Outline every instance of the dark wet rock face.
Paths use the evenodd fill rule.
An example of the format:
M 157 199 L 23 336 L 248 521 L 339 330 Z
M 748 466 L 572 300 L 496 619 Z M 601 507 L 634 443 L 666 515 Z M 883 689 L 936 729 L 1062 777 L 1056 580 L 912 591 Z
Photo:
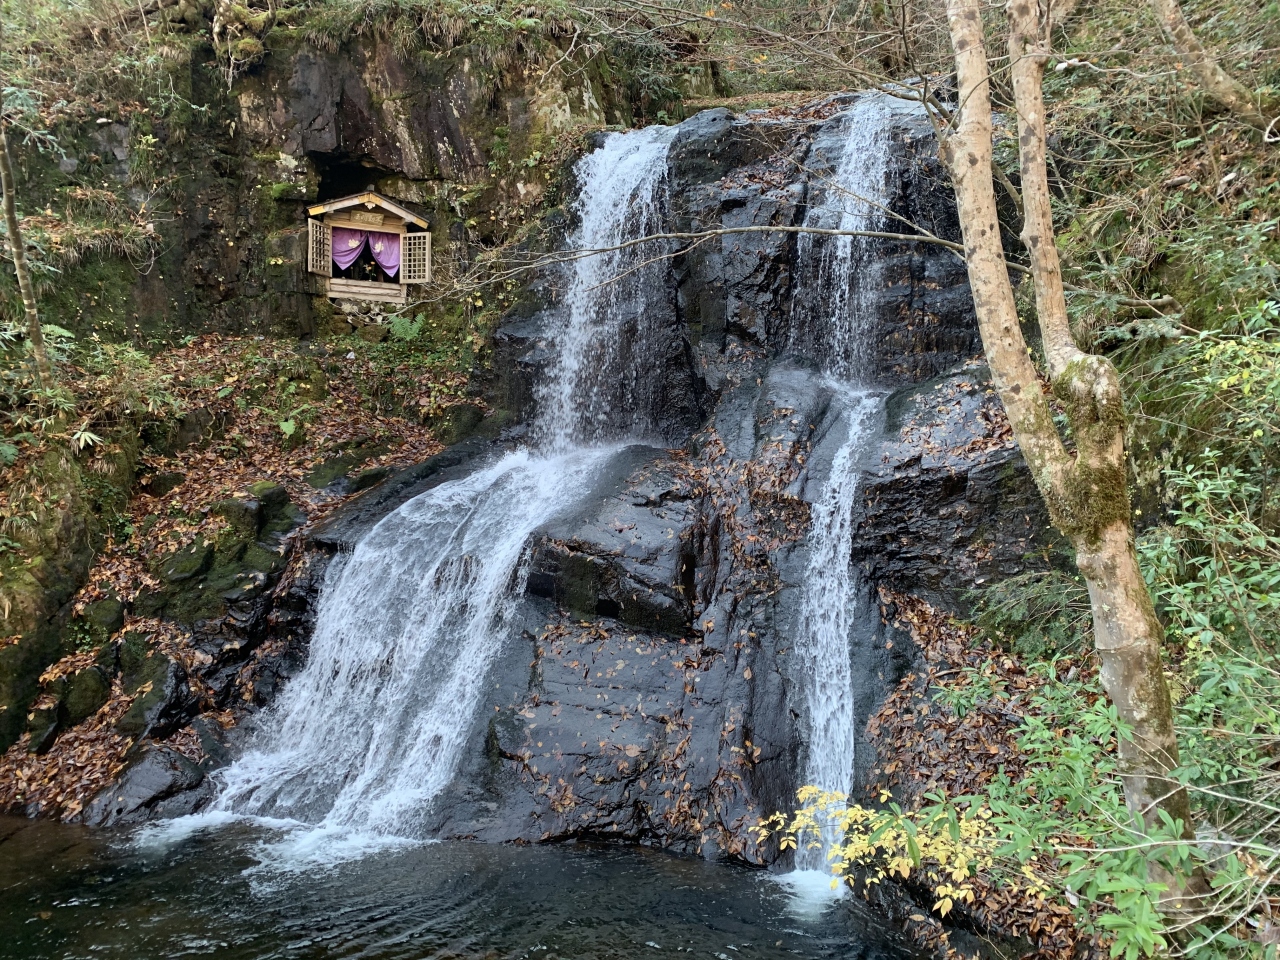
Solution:
M 660 360 L 688 363 L 687 392 L 705 413 L 680 452 L 635 452 L 627 474 L 546 529 L 532 546 L 525 631 L 493 670 L 491 694 L 479 710 L 455 784 L 435 801 L 435 825 L 443 834 L 493 840 L 611 837 L 758 862 L 775 860 L 778 850 L 758 847 L 748 828 L 757 815 L 790 807 L 803 773 L 807 709 L 795 644 L 806 567 L 811 503 L 821 490 L 841 441 L 831 389 L 793 328 L 798 253 L 794 234 L 758 233 L 713 237 L 673 260 L 674 297 L 656 296 L 650 307 L 668 314 L 682 346 Z M 855 783 L 862 784 L 876 750 L 863 731 L 885 692 L 914 664 L 911 640 L 881 622 L 873 591 L 878 584 L 915 592 L 954 610 L 980 582 L 1047 562 L 1046 519 L 983 368 L 970 359 L 980 351 L 963 265 L 949 249 L 886 239 L 875 243 L 877 289 L 869 301 L 867 377 L 887 393 L 882 423 L 862 454 L 852 556 L 863 576 L 850 641 L 857 750 Z M 673 230 L 803 223 L 811 190 L 804 169 L 829 177 L 848 131 L 838 122 L 767 126 L 712 110 L 683 124 L 669 152 L 670 214 Z M 958 227 L 927 123 L 904 116 L 888 142 L 889 209 L 942 237 L 956 239 Z M 554 295 L 540 313 L 526 311 L 499 331 L 505 399 L 533 396 L 530 384 L 555 346 L 544 337 Z
M 920 387 L 901 390 L 890 396 L 876 460 L 868 463 L 863 483 L 864 498 L 853 555 L 870 579 L 916 594 L 945 609 L 965 605 L 966 594 L 982 585 L 1048 565 L 1062 555 L 1064 544 L 1049 524 L 1043 504 L 1014 440 L 984 363 L 975 361 Z
M 190 808 L 190 793 L 200 787 L 205 780 L 204 770 L 177 751 L 162 745 L 149 745 L 119 781 L 97 796 L 84 812 L 81 819 L 91 826 L 121 826 L 141 823 L 167 814 L 188 812 Z
M 444 833 L 488 840 L 559 840 L 580 837 L 623 838 L 691 852 L 722 852 L 758 862 L 762 858 L 747 830 L 758 813 L 755 784 L 762 779 L 786 778 L 793 761 L 787 743 L 751 742 L 749 706 L 755 696 L 769 692 L 777 703 L 782 701 L 781 682 L 751 646 L 720 651 L 700 638 L 677 638 L 606 619 L 587 623 L 549 611 L 549 621 L 514 645 L 525 662 L 516 662 L 516 650 L 494 672 L 493 696 L 485 699 L 483 751 L 470 753 L 455 786 L 438 801 Z

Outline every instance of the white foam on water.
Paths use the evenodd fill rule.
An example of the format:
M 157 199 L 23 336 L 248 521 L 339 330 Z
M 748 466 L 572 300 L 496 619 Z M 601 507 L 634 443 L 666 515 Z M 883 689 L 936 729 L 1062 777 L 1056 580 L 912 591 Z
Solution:
M 789 911 L 795 916 L 806 919 L 816 919 L 832 905 L 845 897 L 849 893 L 847 885 L 835 879 L 829 871 L 818 869 L 797 869 L 785 874 L 775 875 L 773 879 L 787 891 Z

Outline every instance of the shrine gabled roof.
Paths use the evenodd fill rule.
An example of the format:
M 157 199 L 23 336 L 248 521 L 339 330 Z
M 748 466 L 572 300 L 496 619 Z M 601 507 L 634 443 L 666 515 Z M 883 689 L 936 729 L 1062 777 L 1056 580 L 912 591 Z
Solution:
M 315 216 L 363 205 L 370 209 L 379 207 L 406 221 L 417 225 L 424 229 L 429 229 L 429 224 L 424 219 L 386 197 L 372 191 L 365 191 L 360 193 L 308 207 L 308 215 Z

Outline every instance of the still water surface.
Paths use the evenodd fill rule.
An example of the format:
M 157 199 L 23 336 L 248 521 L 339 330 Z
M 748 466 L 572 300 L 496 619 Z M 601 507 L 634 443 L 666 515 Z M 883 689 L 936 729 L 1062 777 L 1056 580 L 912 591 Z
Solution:
M 915 952 L 887 934 L 885 923 L 852 898 L 816 903 L 759 871 L 630 848 L 576 845 L 529 847 L 442 843 L 383 850 L 346 862 L 299 871 L 265 867 L 255 852 L 272 834 L 257 825 L 231 824 L 164 844 L 139 845 L 127 834 L 0 818 L 0 957 L 28 960 L 207 957 L 230 958 L 466 958 L 470 960 L 653 960 L 692 957 L 726 960 L 862 958 L 866 960 L 913 960 Z

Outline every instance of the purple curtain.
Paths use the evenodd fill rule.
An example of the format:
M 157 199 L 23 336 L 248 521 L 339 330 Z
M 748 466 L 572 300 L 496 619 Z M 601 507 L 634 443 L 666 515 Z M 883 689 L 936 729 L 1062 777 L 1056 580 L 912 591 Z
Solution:
M 342 269 L 347 269 L 355 262 L 363 250 L 368 239 L 368 235 L 366 231 L 338 227 L 334 227 L 332 231 L 332 258 L 335 264 Z M 397 249 L 397 264 L 398 262 L 398 247 Z
M 373 257 L 378 264 L 389 277 L 394 277 L 397 273 L 400 264 L 401 254 L 401 239 L 399 234 L 376 232 L 370 232 L 368 239 L 369 246 Z

